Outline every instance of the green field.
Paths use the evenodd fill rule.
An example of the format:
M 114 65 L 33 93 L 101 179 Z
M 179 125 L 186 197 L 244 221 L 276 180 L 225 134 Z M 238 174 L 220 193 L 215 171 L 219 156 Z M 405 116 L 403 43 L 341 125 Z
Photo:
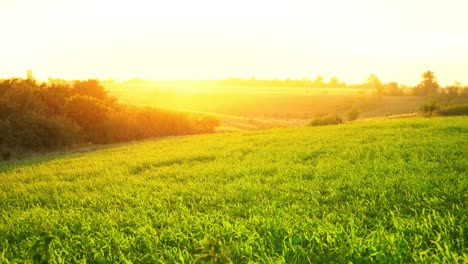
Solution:
M 0 163 L 0 262 L 87 263 L 201 263 L 205 261 L 243 263 L 253 262 L 266 263 L 409 263 L 468 263 L 468 117 L 366 121 L 326 127 L 286 128 L 261 131 L 179 137 L 117 145 L 88 152 L 44 155 L 25 160 Z

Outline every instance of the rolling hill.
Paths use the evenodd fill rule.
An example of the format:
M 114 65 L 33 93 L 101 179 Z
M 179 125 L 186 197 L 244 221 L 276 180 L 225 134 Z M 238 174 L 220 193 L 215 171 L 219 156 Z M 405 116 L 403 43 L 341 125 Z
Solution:
M 468 262 L 468 117 L 364 121 L 325 127 L 281 128 L 268 130 L 165 138 L 117 145 L 87 152 L 47 154 L 24 160 L 0 163 L 0 262 L 89 263 L 246 263 L 250 262 L 271 263 L 366 263 L 370 262 L 389 263 Z

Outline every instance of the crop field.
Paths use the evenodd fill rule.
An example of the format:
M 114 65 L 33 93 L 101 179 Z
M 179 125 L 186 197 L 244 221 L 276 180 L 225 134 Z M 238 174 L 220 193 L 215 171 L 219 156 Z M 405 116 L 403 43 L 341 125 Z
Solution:
M 23 160 L 0 163 L 0 263 L 9 263 L 304 263 L 468 263 L 468 117 L 425 119 L 421 118 L 369 121 L 323 127 L 283 128 L 260 131 L 177 137 L 116 145 L 87 152 L 61 153 L 42 155 Z
M 358 109 L 361 117 L 365 118 L 389 115 L 397 115 L 418 112 L 421 106 L 427 102 L 427 98 L 416 96 L 387 96 L 379 97 L 363 94 L 352 94 L 348 90 L 348 94 L 299 94 L 291 93 L 287 94 L 263 93 L 249 93 L 240 91 L 236 93 L 177 94 L 171 95 L 145 93 L 125 94 L 119 94 L 119 98 L 123 102 L 138 105 L 147 105 L 176 110 L 186 111 L 205 112 L 268 120 L 279 120 L 298 119 L 307 120 L 318 114 L 328 114 L 335 113 L 345 117 L 351 109 Z M 252 91 L 259 88 L 253 86 Z
M 317 115 L 337 114 L 346 119 L 348 113 L 353 109 L 359 111 L 359 118 L 370 118 L 418 112 L 423 104 L 427 103 L 428 99 L 420 96 L 375 96 L 372 89 L 336 88 L 312 88 L 288 86 L 281 87 L 275 86 L 242 86 L 185 82 L 180 81 L 162 82 L 151 85 L 137 85 L 133 86 L 105 84 L 106 88 L 123 103 L 134 105 L 150 106 L 186 112 L 205 112 L 215 116 L 220 115 L 236 116 L 240 118 L 254 119 L 261 122 L 272 123 L 281 123 L 287 126 L 301 126 L 311 118 Z M 226 120 L 220 117 L 221 125 L 226 126 L 232 126 L 232 120 Z M 243 130 L 246 124 L 233 127 Z M 300 122 L 292 122 L 283 123 L 292 120 Z

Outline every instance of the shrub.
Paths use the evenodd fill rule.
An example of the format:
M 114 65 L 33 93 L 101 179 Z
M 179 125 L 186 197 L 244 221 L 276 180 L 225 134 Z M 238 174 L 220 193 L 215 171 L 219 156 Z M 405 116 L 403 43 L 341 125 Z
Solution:
M 0 154 L 2 155 L 2 159 L 4 160 L 8 158 L 6 153 L 10 153 L 8 151 L 12 144 L 12 142 L 14 138 L 12 128 L 10 122 L 7 120 L 1 120 L 0 118 Z
M 209 116 L 205 116 L 194 120 L 196 121 L 195 122 L 195 126 L 194 124 L 197 133 L 210 133 L 215 132 L 215 128 L 220 125 L 220 121 L 217 119 L 213 117 Z
M 12 156 L 12 151 L 10 149 L 4 148 L 0 148 L 0 155 L 1 155 L 0 157 L 2 161 L 10 160 Z
M 95 80 L 91 79 L 89 80 L 83 80 L 85 81 L 78 80 L 73 82 L 72 93 L 75 94 L 79 95 L 92 97 L 103 102 L 113 102 L 115 99 L 109 96 L 107 91 L 106 91 L 102 85 L 100 85 L 98 80 Z
M 7 120 L 0 120 L 0 133 L 2 136 L 0 142 L 0 148 L 15 148 L 23 150 L 42 150 L 53 149 L 70 145 L 74 143 L 77 137 L 78 129 L 77 125 L 70 120 L 62 117 L 50 117 L 33 112 L 23 112 L 25 113 L 18 114 Z
M 455 105 L 450 105 L 440 110 L 438 113 L 443 116 L 451 116 L 464 115 L 468 115 L 468 104 L 457 104 Z
M 67 146 L 84 141 L 94 143 L 108 143 L 142 139 L 151 137 L 205 133 L 214 131 L 219 122 L 213 118 L 186 114 L 148 107 L 134 107 L 121 105 L 116 102 L 116 98 L 109 96 L 107 91 L 95 80 L 69 82 L 65 81 L 51 81 L 47 83 L 39 84 L 34 80 L 12 79 L 0 80 L 0 159 L 9 159 L 11 151 L 16 152 L 53 149 Z
M 356 108 L 352 108 L 348 113 L 348 121 L 352 121 L 356 120 L 359 116 L 361 112 Z
M 432 101 L 424 105 L 420 108 L 423 116 L 428 117 L 430 118 L 439 108 L 435 101 Z
M 342 118 L 337 115 L 325 115 L 327 116 L 319 117 L 312 119 L 310 123 L 308 124 L 311 126 L 315 126 L 332 125 L 339 124 L 343 122 Z
M 102 143 L 102 125 L 107 117 L 107 113 L 111 110 L 106 106 L 104 105 L 102 101 L 90 96 L 82 95 L 75 95 L 66 100 L 64 109 L 67 117 L 72 120 L 79 125 L 82 129 L 84 139 L 91 142 L 96 143 Z
M 54 117 L 50 118 L 42 115 L 32 114 L 29 116 L 25 116 L 22 122 L 21 127 L 23 131 L 27 131 L 30 133 L 22 133 L 28 136 L 23 139 L 24 148 L 39 149 L 43 150 L 48 149 L 52 149 L 70 145 L 74 143 L 76 136 L 77 138 L 78 127 L 75 123 L 68 119 L 61 117 Z

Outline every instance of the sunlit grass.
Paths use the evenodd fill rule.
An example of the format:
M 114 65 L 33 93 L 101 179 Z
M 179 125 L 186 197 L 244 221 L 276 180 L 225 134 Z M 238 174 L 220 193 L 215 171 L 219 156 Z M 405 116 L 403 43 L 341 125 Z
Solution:
M 468 160 L 468 118 L 449 118 L 367 121 L 336 126 L 280 129 L 257 132 L 191 136 L 126 144 L 87 153 L 41 156 L 34 159 L 0 164 L 0 262 L 22 262 L 26 260 L 66 263 L 81 261 L 107 263 L 121 262 L 172 263 L 185 263 L 206 261 L 244 263 L 248 262 L 317 263 L 377 262 L 390 263 L 468 262 Z

